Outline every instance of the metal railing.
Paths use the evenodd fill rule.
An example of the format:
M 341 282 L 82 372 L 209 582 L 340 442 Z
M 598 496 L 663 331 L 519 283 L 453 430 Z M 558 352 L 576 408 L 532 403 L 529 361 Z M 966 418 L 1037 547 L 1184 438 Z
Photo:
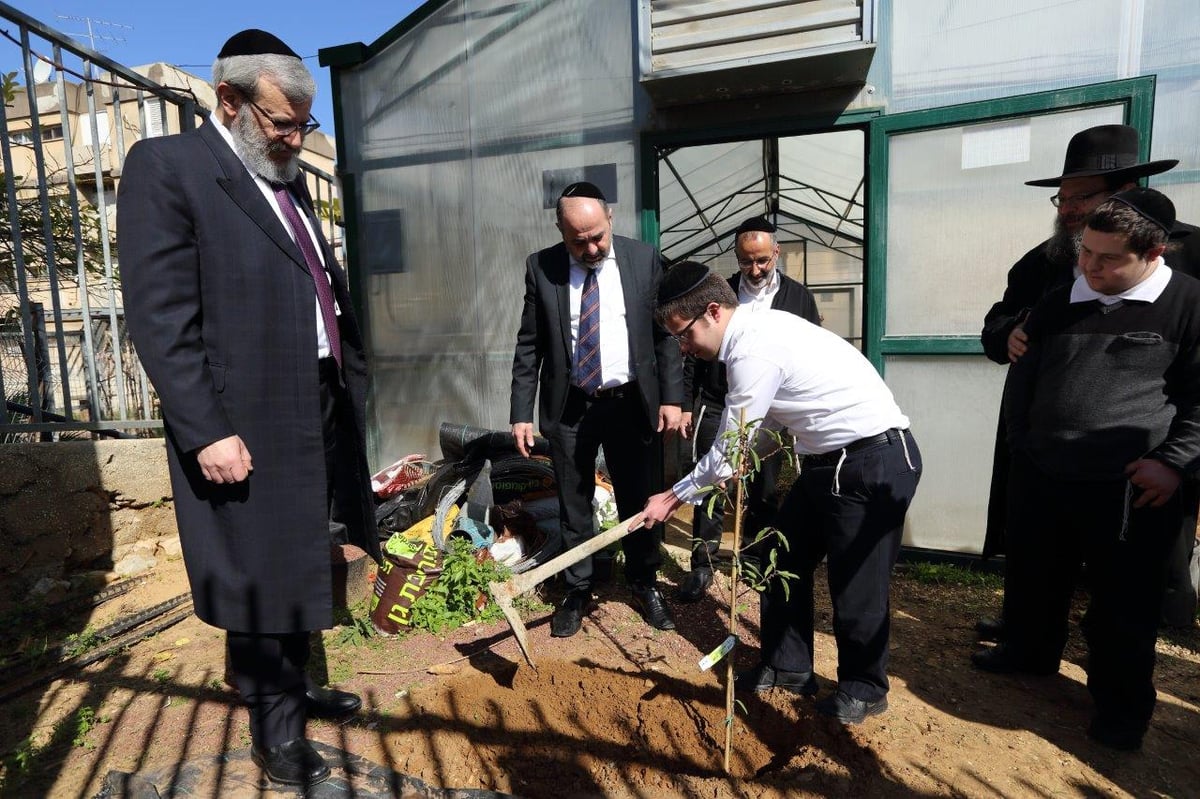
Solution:
M 203 81 L 176 70 L 180 86 L 164 85 L 102 55 L 0 1 L 0 47 L 11 46 L 14 52 L 0 62 L 12 63 L 19 54 L 20 69 L 0 76 L 0 160 L 0 390 L 7 412 L 0 424 L 0 441 L 55 438 L 72 430 L 94 435 L 152 435 L 163 425 L 155 396 L 125 332 L 115 240 L 116 193 L 126 152 L 136 140 L 194 129 L 210 112 L 196 92 L 212 93 Z M 301 165 L 316 202 L 326 237 L 341 258 L 335 177 L 306 163 Z

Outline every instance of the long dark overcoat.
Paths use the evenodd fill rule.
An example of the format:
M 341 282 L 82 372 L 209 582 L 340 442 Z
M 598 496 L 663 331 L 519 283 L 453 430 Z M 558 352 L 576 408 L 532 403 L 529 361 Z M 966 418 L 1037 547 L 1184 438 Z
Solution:
M 128 331 L 161 401 L 178 526 L 197 616 L 214 626 L 233 631 L 274 633 L 321 629 L 331 625 L 332 599 L 330 541 L 316 343 L 315 288 L 302 254 L 239 158 L 210 122 L 193 132 L 141 141 L 131 148 L 125 163 L 118 198 L 118 246 Z M 327 243 L 322 239 L 325 261 L 331 268 L 343 342 L 344 376 L 352 404 L 353 424 L 346 420 L 337 433 L 354 466 L 337 475 L 336 504 L 352 541 L 379 559 L 365 455 L 366 362 L 344 277 Z M 235 433 L 242 438 L 253 459 L 253 474 L 241 484 L 217 485 L 204 480 L 195 457 L 197 449 Z M 300 180 L 294 185 L 312 221 L 311 201 Z

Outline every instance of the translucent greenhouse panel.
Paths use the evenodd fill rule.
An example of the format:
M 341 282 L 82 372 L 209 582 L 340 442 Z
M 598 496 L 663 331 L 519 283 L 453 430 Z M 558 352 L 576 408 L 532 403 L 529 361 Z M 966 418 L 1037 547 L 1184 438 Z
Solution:
M 537 0 L 516 4 L 494 0 L 467 0 L 445 4 L 364 65 L 341 75 L 349 174 L 354 178 L 359 208 L 359 246 L 373 355 L 377 460 L 388 460 L 411 451 L 437 455 L 436 433 L 442 420 L 507 430 L 512 353 L 521 309 L 526 255 L 560 240 L 546 186 L 583 177 L 584 170 L 597 168 L 615 177 L 614 227 L 617 233 L 636 238 L 638 230 L 631 6 L 622 0 Z
M 864 134 L 860 129 L 783 138 L 779 139 L 780 210 L 794 217 L 821 225 L 831 231 L 861 240 L 863 236 L 863 175 Z
M 787 245 L 780 250 L 787 254 L 785 260 L 787 274 L 795 279 L 806 283 L 811 287 L 847 284 L 861 284 L 863 280 L 863 247 L 846 241 L 839 243 L 838 249 L 830 249 L 814 242 L 807 242 L 799 253 L 790 250 L 800 245 Z
M 680 148 L 662 159 L 659 165 L 659 208 L 661 249 L 666 257 L 676 260 L 716 237 L 722 237 L 737 227 L 744 218 L 763 212 L 766 187 L 763 169 L 763 142 L 757 140 Z
M 978 335 L 986 312 L 1003 294 L 1007 272 L 1020 256 L 1051 234 L 1055 211 L 1048 200 L 1055 190 L 1024 186 L 1024 181 L 1061 174 L 1066 145 L 1072 134 L 1094 125 L 1122 122 L 1122 107 L 1112 105 L 997 122 L 924 130 L 894 135 L 889 140 L 888 212 L 886 282 L 886 332 L 887 336 Z
M 1178 217 L 1185 222 L 1200 225 L 1200 142 L 1195 132 L 1200 129 L 1200 103 L 1195 102 L 1200 84 L 1200 67 L 1197 63 L 1200 41 L 1200 14 L 1193 0 L 1147 0 L 1144 23 L 1144 41 L 1141 60 L 1141 73 L 1157 75 L 1152 145 L 1152 159 L 1175 158 L 1181 162 L 1173 171 L 1149 178 L 1149 185 L 1166 193 L 1176 205 Z
M 1012 0 L 1000 4 L 976 0 L 911 0 L 891 3 L 891 80 L 889 113 L 938 107 L 1132 76 L 1122 70 L 1141 43 L 1126 25 L 1129 7 L 1142 5 L 1124 0 L 1095 0 L 1049 3 L 1044 0 Z M 1194 2 L 1175 19 L 1195 16 Z
M 908 416 L 922 453 L 924 470 L 914 503 L 907 516 L 904 545 L 951 551 L 977 553 L 982 550 L 995 435 L 1006 368 L 992 363 L 981 356 L 887 357 L 885 368 L 886 380 L 903 412 Z

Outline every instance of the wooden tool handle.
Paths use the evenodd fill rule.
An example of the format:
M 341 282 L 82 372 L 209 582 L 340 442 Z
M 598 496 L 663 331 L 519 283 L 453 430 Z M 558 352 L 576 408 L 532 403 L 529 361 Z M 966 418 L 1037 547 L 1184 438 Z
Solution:
M 509 581 L 514 595 L 519 594 L 588 556 L 644 526 L 642 515 L 638 514 L 558 555 L 549 561 L 529 571 L 515 576 Z

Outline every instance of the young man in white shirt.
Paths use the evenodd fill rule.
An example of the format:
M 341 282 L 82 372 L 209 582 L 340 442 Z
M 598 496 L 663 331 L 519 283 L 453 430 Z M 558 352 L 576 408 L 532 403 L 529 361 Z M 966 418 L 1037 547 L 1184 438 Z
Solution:
M 797 583 L 786 587 L 776 580 L 762 595 L 760 664 L 739 676 L 738 685 L 758 691 L 779 687 L 810 697 L 819 691 L 813 671 L 813 571 L 826 555 L 838 652 L 838 688 L 816 705 L 819 711 L 848 724 L 886 711 L 890 570 L 899 552 L 904 519 L 921 474 L 921 455 L 904 416 L 877 372 L 858 350 L 835 334 L 791 314 L 773 310 L 746 312 L 725 280 L 697 262 L 683 262 L 667 273 L 659 289 L 657 319 L 679 342 L 684 353 L 725 364 L 729 385 L 721 431 L 735 430 L 742 408 L 750 425 L 786 430 L 795 437 L 797 454 L 805 456 L 798 478 L 783 502 L 775 522 L 790 544 L 778 550 L 778 568 L 798 574 Z M 685 502 L 695 504 L 705 499 L 705 490 L 733 476 L 721 436 L 708 454 L 671 489 L 651 497 L 643 512 L 648 524 L 663 521 Z

